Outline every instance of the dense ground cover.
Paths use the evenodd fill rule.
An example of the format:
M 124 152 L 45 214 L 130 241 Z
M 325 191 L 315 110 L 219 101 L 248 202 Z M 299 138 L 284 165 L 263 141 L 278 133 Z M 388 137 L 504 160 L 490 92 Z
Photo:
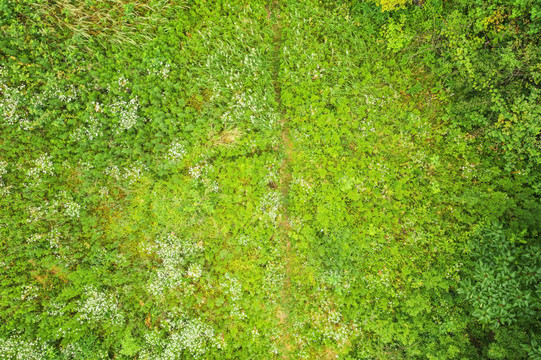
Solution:
M 188 2 L 158 1 L 49 2 L 39 1 L 3 2 L 0 8 L 2 38 L 0 54 L 0 192 L 1 276 L 0 297 L 0 359 L 293 359 L 534 358 L 541 353 L 539 346 L 539 126 L 538 77 L 533 64 L 535 37 L 525 38 L 521 61 L 528 63 L 512 76 L 486 72 L 484 63 L 501 57 L 477 46 L 470 35 L 460 34 L 463 17 L 486 16 L 457 5 L 447 10 L 441 3 L 297 1 Z M 488 27 L 505 22 L 492 13 Z M 525 77 L 528 87 L 515 83 Z

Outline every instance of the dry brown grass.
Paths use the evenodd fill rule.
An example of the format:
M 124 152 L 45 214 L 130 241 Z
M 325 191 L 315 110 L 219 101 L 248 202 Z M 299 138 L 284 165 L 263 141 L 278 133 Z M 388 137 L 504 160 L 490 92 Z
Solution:
M 217 133 L 213 128 L 209 133 L 208 138 L 209 136 L 209 142 L 211 146 L 232 146 L 245 134 L 238 128 L 231 129 L 225 129 Z

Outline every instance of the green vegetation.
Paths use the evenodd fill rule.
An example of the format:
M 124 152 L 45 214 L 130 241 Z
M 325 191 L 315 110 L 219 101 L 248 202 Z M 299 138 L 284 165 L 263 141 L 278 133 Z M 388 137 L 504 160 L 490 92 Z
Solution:
M 541 359 L 541 241 L 540 167 L 541 159 L 541 5 L 532 0 L 497 1 L 383 0 L 223 1 L 113 0 L 99 1 L 0 0 L 0 359 Z

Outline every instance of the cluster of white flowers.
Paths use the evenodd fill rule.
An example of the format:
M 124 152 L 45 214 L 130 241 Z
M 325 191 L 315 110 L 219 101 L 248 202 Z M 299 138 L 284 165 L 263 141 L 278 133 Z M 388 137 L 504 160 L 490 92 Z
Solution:
M 415 146 L 413 142 L 408 142 L 402 146 L 406 147 L 407 146 L 410 150 L 411 148 L 410 153 L 413 153 L 410 158 L 412 160 L 405 164 L 405 168 L 408 169 L 426 169 L 428 166 L 428 164 L 424 162 L 427 157 L 425 153 L 423 151 L 419 151 L 415 152 Z
M 104 109 L 104 107 L 102 103 L 92 101 L 91 104 L 93 105 L 95 113 L 102 113 Z
M 204 357 L 209 348 L 221 348 L 226 345 L 216 337 L 213 327 L 204 323 L 198 319 L 190 319 L 180 322 L 178 326 L 179 330 L 171 334 L 168 339 L 162 340 L 155 338 L 147 338 L 147 340 L 151 340 L 148 347 L 151 348 L 143 352 L 149 355 L 153 348 L 155 349 L 157 344 L 165 350 L 160 354 L 151 356 L 154 360 L 175 360 L 182 356 L 186 351 L 193 358 L 198 359 Z
M 2 82 L 0 84 L 0 90 L 3 94 L 3 96 L 0 100 L 0 114 L 2 114 L 2 117 L 7 125 L 13 125 L 20 122 L 21 119 L 19 114 L 17 112 L 19 101 L 23 95 L 21 94 L 24 89 L 24 84 L 18 88 L 10 88 Z
M 237 244 L 243 246 L 247 246 L 250 242 L 251 244 L 251 239 L 247 236 L 246 235 L 242 235 L 235 239 Z
M 278 346 L 276 342 L 274 342 L 269 345 L 269 352 L 275 355 L 277 355 L 279 351 Z
M 295 128 L 290 130 L 290 137 L 295 144 L 296 146 L 301 145 L 306 141 L 310 139 L 310 135 L 309 131 L 301 128 L 299 129 Z
M 105 187 L 101 187 L 98 192 L 99 192 L 100 196 L 103 198 L 104 198 L 108 197 L 109 193 L 109 189 L 108 188 L 104 186 Z
M 106 175 L 113 178 L 118 181 L 119 180 L 123 178 L 123 171 L 116 165 L 111 165 L 104 170 L 105 175 Z
M 364 278 L 365 282 L 366 289 L 380 290 L 383 288 L 387 289 L 384 291 L 391 291 L 393 287 L 392 288 L 391 276 L 387 268 L 383 267 L 382 269 L 379 269 L 377 274 L 366 274 Z
M 142 162 L 138 161 L 128 167 L 121 168 L 115 165 L 110 166 L 105 169 L 105 174 L 113 178 L 118 181 L 122 181 L 126 182 L 130 186 L 134 185 L 143 175 L 148 169 Z
M 322 337 L 336 343 L 340 346 L 344 346 L 351 338 L 357 336 L 360 330 L 358 325 L 354 323 L 346 323 L 343 321 L 343 317 L 340 310 L 326 298 L 321 299 L 319 305 L 317 312 L 312 313 L 311 318 L 312 322 L 319 330 Z
M 187 272 L 187 276 L 192 278 L 197 279 L 200 277 L 201 277 L 202 273 L 203 270 L 201 265 L 200 264 L 192 263 L 188 268 Z
M 201 183 L 203 183 L 207 191 L 212 192 L 219 192 L 219 185 L 217 181 L 208 176 L 210 175 L 214 169 L 212 165 L 198 163 L 188 169 L 188 173 L 194 180 L 198 180 Z
M 52 155 L 44 154 L 38 158 L 34 162 L 34 167 L 28 170 L 26 174 L 29 177 L 36 179 L 42 174 L 53 175 L 53 166 Z
M 280 192 L 276 191 L 272 191 L 266 193 L 261 200 L 259 208 L 263 215 L 262 219 L 269 220 L 275 222 L 279 213 L 279 210 L 282 204 L 282 196 Z
M 387 181 L 386 179 L 392 174 L 389 168 L 386 163 L 379 162 L 374 162 L 374 160 L 373 159 L 367 167 L 369 171 L 370 170 L 371 170 L 380 177 L 374 183 L 373 187 L 376 188 L 380 187 L 385 186 L 385 185 Z
M 0 181 L 0 196 L 6 196 L 10 194 L 13 187 L 12 185 L 6 186 L 5 185 L 2 181 L 1 179 Z
M 148 168 L 141 162 L 139 161 L 135 163 L 124 169 L 124 173 L 123 173 L 122 177 L 127 180 L 129 185 L 132 185 L 138 181 L 143 175 L 145 171 L 148 171 Z
M 213 192 L 218 192 L 219 190 L 219 186 L 217 181 L 206 181 L 205 184 L 208 191 Z
M 119 88 L 121 88 L 125 87 L 129 83 L 128 79 L 127 79 L 122 76 L 120 76 L 118 80 L 118 84 Z
M 163 78 L 163 79 L 167 79 L 169 76 L 171 70 L 171 66 L 168 62 L 164 63 L 163 61 L 157 62 L 157 61 L 153 63 L 147 71 L 149 75 L 159 76 Z
M 23 285 L 21 289 L 21 295 L 20 299 L 23 300 L 31 300 L 36 299 L 39 295 L 39 290 L 37 286 L 31 284 L 29 285 Z
M 231 298 L 232 301 L 235 302 L 241 299 L 242 295 L 242 287 L 241 283 L 237 279 L 233 277 L 229 274 L 229 273 L 225 275 L 226 280 L 222 285 L 224 289 L 225 293 L 229 294 Z
M 65 307 L 62 303 L 51 301 L 48 305 L 46 312 L 49 316 L 60 316 L 65 314 L 65 310 L 64 312 Z
M 0 112 L 6 125 L 13 125 L 18 124 L 21 129 L 26 130 L 32 130 L 41 122 L 38 120 L 33 120 L 27 118 L 28 114 L 28 108 L 19 104 L 24 100 L 28 101 L 30 106 L 34 108 L 44 106 L 49 99 L 56 99 L 66 103 L 74 102 L 78 97 L 79 90 L 74 84 L 64 88 L 55 87 L 41 92 L 29 94 L 25 89 L 25 85 L 21 85 L 13 88 L 9 87 L 2 78 L 5 74 L 5 70 L 0 70 L 0 92 L 4 95 L 0 100 Z
M 68 201 L 63 204 L 64 206 L 66 215 L 73 218 L 79 218 L 80 215 L 81 205 L 73 201 Z
M 264 285 L 263 288 L 267 290 L 267 294 L 269 296 L 282 288 L 284 281 L 285 277 L 285 273 L 283 265 L 274 263 L 275 262 L 271 262 L 267 264 L 265 271 Z
M 78 90 L 74 85 L 70 85 L 66 90 L 57 89 L 52 93 L 50 97 L 57 97 L 60 101 L 68 103 L 72 102 L 77 99 L 78 95 Z
M 262 126 L 266 128 L 273 128 L 279 119 L 279 115 L 272 107 L 262 104 L 268 104 L 269 100 L 266 95 L 260 96 L 250 93 L 235 91 L 231 100 L 232 105 L 230 109 L 220 116 L 225 125 L 235 124 L 244 119 L 250 119 L 253 126 Z
M 115 297 L 111 294 L 107 294 L 102 292 L 98 292 L 94 286 L 85 286 L 85 290 L 84 294 L 85 300 L 81 300 L 78 309 L 78 318 L 81 324 L 87 322 L 95 323 L 107 321 L 115 325 L 122 325 L 124 318 L 117 304 Z
M 185 156 L 187 152 L 184 146 L 178 141 L 174 141 L 171 145 L 166 155 L 166 159 L 167 159 L 172 163 L 177 163 Z
M 9 193 L 9 187 L 6 187 L 3 181 L 2 175 L 6 174 L 7 172 L 8 163 L 5 161 L 1 161 L 0 159 L 0 191 L 4 195 L 10 194 Z
M 47 359 L 49 354 L 54 353 L 54 347 L 48 344 L 43 342 L 42 343 L 40 338 L 30 341 L 17 336 L 6 339 L 0 339 L 0 360 L 38 360 Z
M 34 243 L 39 241 L 43 238 L 43 234 L 39 234 L 35 233 L 37 234 L 33 234 L 26 239 L 27 243 Z
M 188 172 L 193 179 L 200 179 L 204 181 L 205 182 L 208 176 L 213 170 L 213 166 L 208 164 L 200 163 L 197 164 L 189 168 Z
M 43 234 L 39 234 L 37 233 L 33 234 L 26 239 L 27 243 L 33 243 L 41 241 L 48 241 L 51 249 L 56 248 L 58 248 L 61 235 L 60 231 L 56 228 L 52 228 L 48 233 Z
M 28 207 L 27 210 L 29 214 L 27 219 L 27 223 L 32 223 L 36 222 L 45 218 L 47 214 L 47 210 L 44 208 L 40 206 L 36 207 Z
M 184 273 L 183 269 L 187 262 L 188 258 L 203 251 L 203 242 L 192 242 L 182 239 L 173 233 L 169 233 L 163 239 L 157 240 L 153 245 L 142 245 L 147 252 L 155 253 L 162 261 L 161 265 L 156 271 L 155 275 L 149 284 L 149 291 L 154 295 L 160 295 L 165 291 L 180 286 L 183 281 Z M 196 279 L 202 275 L 202 266 L 195 264 L 191 264 L 186 275 Z
M 386 104 L 387 100 L 385 100 L 386 96 L 378 97 L 369 94 L 365 94 L 365 100 L 366 104 L 373 106 L 383 107 Z
M 57 193 L 56 192 L 54 201 L 50 202 L 46 201 L 42 210 L 38 211 L 35 208 L 31 213 L 31 217 L 37 217 L 40 212 L 41 219 L 47 215 L 52 215 L 62 213 L 67 216 L 73 218 L 79 218 L 82 206 L 75 201 L 73 199 L 66 191 L 61 191 Z
M 292 229 L 296 231 L 300 231 L 304 226 L 304 221 L 303 217 L 299 216 L 295 217 L 291 217 L 290 220 L 290 224 Z
M 351 279 L 351 276 L 347 276 L 347 270 L 342 273 L 336 270 L 326 270 L 322 276 L 322 279 L 325 284 L 329 286 L 338 287 L 343 289 L 347 292 L 351 285 L 348 279 Z
M 81 359 L 85 357 L 85 355 L 84 351 L 81 346 L 77 343 L 70 343 L 65 346 L 60 347 L 60 352 L 61 352 L 65 359 Z M 95 354 L 97 360 L 98 359 L 105 359 L 107 358 L 107 354 L 103 350 L 99 350 L 101 354 Z
M 2 176 L 3 175 L 7 173 L 7 171 L 8 163 L 5 161 L 1 161 L 0 159 L 0 180 Z
M 81 171 L 87 171 L 93 169 L 94 169 L 94 165 L 90 162 L 88 161 L 84 161 L 80 159 L 77 164 L 78 164 L 78 170 Z M 67 161 L 63 161 L 63 166 L 67 168 L 71 166 L 69 164 Z
M 49 99 L 57 99 L 61 101 L 61 102 L 70 103 L 74 101 L 78 98 L 79 90 L 75 85 L 71 85 L 65 88 L 60 88 L 56 85 L 51 89 L 46 89 L 43 93 L 39 94 L 33 94 L 31 100 L 32 104 L 35 105 L 41 106 Z
M 247 316 L 244 309 L 240 308 L 238 304 L 237 303 L 233 303 L 231 307 L 233 307 L 231 309 L 230 316 L 233 318 L 240 319 L 242 320 L 247 318 Z
M 265 165 L 266 171 L 265 175 L 262 180 L 261 183 L 262 186 L 267 186 L 270 184 L 275 184 L 275 185 L 279 184 L 280 180 L 279 171 L 280 166 L 277 161 L 268 161 Z
M 294 175 L 291 184 L 291 188 L 294 192 L 296 200 L 301 203 L 305 203 L 309 201 L 313 192 L 312 193 L 313 186 L 303 178 L 299 176 Z
M 172 267 L 184 264 L 185 257 L 194 255 L 200 252 L 204 249 L 202 242 L 191 242 L 187 240 L 183 240 L 172 232 L 167 235 L 163 240 L 156 241 L 157 247 L 157 254 L 162 260 L 164 266 Z
M 139 117 L 138 118 L 137 112 L 139 108 L 139 102 L 137 96 L 129 101 L 120 100 L 114 103 L 109 106 L 110 111 L 114 114 L 119 115 L 120 119 L 119 128 L 116 132 L 118 134 L 124 130 L 127 130 L 133 127 L 136 123 Z
M 322 334 L 325 338 L 330 340 L 336 343 L 340 346 L 344 346 L 350 339 L 350 338 L 355 337 L 358 331 L 356 326 L 353 325 L 349 326 L 345 324 L 340 324 L 339 321 L 340 319 L 333 318 L 332 312 L 329 316 L 329 322 L 325 325 L 323 329 Z M 335 312 L 335 316 L 340 316 L 340 312 Z
M 224 293 L 229 295 L 231 302 L 231 312 L 230 314 L 233 318 L 244 319 L 248 316 L 245 313 L 244 309 L 240 308 L 239 303 L 242 299 L 242 285 L 239 280 L 233 277 L 229 274 L 225 274 L 225 281 L 221 283 L 222 288 L 224 289 Z
M 445 278 L 449 279 L 453 279 L 457 281 L 460 280 L 460 272 L 462 268 L 463 270 L 464 265 L 462 262 L 458 261 L 449 269 L 448 270 L 445 276 Z
M 87 140 L 92 140 L 97 138 L 102 135 L 101 125 L 98 119 L 92 116 L 90 116 L 86 124 L 76 129 L 70 136 L 71 139 L 76 141 Z
M 199 33 L 207 55 L 199 66 L 206 67 L 207 73 L 217 74 L 216 78 L 211 78 L 209 85 L 212 89 L 211 102 L 220 97 L 231 104 L 229 109 L 222 114 L 221 118 L 224 124 L 236 126 L 240 123 L 250 121 L 254 127 L 271 129 L 278 123 L 280 115 L 272 105 L 272 100 L 275 94 L 271 88 L 266 93 L 262 94 L 245 87 L 247 79 L 252 79 L 256 83 L 264 71 L 265 66 L 264 53 L 255 48 L 251 48 L 247 51 L 239 53 L 235 45 L 228 41 L 224 41 L 221 35 L 206 30 Z M 241 38 L 246 35 L 245 29 L 239 28 L 237 36 Z M 246 19 L 246 23 L 251 23 L 251 19 Z M 240 62 L 241 66 L 234 65 Z
M 202 173 L 201 168 L 203 168 L 199 165 L 195 165 L 195 166 L 189 168 L 189 173 L 192 178 L 197 179 L 201 176 Z
M 172 269 L 167 267 L 163 267 L 156 270 L 155 275 L 152 280 L 148 285 L 148 289 L 150 293 L 156 296 L 162 295 L 165 291 L 179 287 L 182 283 L 183 279 L 183 273 L 177 269 Z

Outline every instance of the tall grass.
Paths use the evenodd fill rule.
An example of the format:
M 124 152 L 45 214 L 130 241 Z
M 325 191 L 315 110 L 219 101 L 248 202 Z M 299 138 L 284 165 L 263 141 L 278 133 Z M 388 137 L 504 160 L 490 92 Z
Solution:
M 139 0 L 135 1 L 125 0 L 104 0 L 96 1 L 64 0 L 52 1 L 37 1 L 33 6 L 37 15 L 35 19 L 51 33 L 73 37 L 76 41 L 86 45 L 89 42 L 94 41 L 103 45 L 108 43 L 120 45 L 122 44 L 141 45 L 151 40 L 156 29 L 168 21 L 172 8 L 179 9 L 185 6 L 185 1 L 156 0 Z

